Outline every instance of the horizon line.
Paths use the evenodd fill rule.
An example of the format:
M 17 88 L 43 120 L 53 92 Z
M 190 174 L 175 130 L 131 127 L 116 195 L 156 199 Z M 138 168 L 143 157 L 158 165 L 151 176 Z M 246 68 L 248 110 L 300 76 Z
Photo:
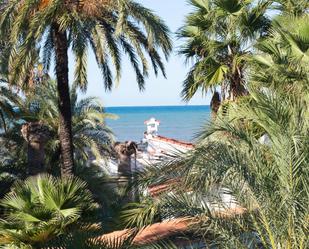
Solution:
M 114 106 L 106 106 L 103 108 L 124 108 L 129 107 L 127 108 L 138 107 L 178 107 L 193 106 L 191 107 L 197 106 L 195 107 L 202 106 L 208 106 L 208 107 L 211 105 L 203 104 L 196 104 L 190 105 L 192 104 L 188 104 L 186 105 L 143 105 L 145 106 L 141 105 L 137 105 L 133 106 L 128 105 Z

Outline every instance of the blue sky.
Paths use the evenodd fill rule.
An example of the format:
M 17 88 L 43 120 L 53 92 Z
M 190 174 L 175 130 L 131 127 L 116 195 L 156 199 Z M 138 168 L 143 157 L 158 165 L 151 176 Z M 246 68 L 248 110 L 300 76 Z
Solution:
M 180 93 L 182 88 L 182 82 L 189 68 L 184 62 L 184 58 L 178 56 L 175 51 L 180 43 L 173 35 L 174 45 L 174 51 L 166 65 L 167 79 L 160 75 L 157 77 L 152 73 L 146 82 L 146 90 L 142 92 L 139 92 L 135 79 L 135 75 L 129 63 L 126 59 L 123 59 L 122 72 L 122 77 L 119 85 L 113 89 L 110 93 L 105 92 L 102 78 L 99 70 L 96 65 L 93 55 L 89 55 L 88 70 L 89 85 L 87 95 L 96 96 L 102 99 L 104 106 L 146 106 L 169 105 L 182 105 L 187 104 L 181 101 Z M 174 33 L 183 23 L 185 15 L 190 12 L 190 8 L 185 0 L 136 0 L 145 6 L 151 9 L 162 18 Z M 199 94 L 188 103 L 191 105 L 202 105 L 209 104 L 209 97 L 204 97 Z M 71 75 L 74 70 L 70 67 Z

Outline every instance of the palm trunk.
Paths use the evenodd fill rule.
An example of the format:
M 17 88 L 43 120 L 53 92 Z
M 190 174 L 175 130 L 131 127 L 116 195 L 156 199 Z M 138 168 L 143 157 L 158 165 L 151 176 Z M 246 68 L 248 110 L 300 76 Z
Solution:
M 231 77 L 231 88 L 230 90 L 231 94 L 230 99 L 233 101 L 242 96 L 248 95 L 248 92 L 244 84 L 244 80 L 243 73 L 241 69 L 237 68 L 233 75 Z
M 235 101 L 237 98 L 248 95 L 248 92 L 245 87 L 241 82 L 238 81 L 240 80 L 235 80 L 237 81 L 232 82 L 231 87 L 231 95 L 230 99 L 233 101 Z
M 211 108 L 212 114 L 212 118 L 215 119 L 219 110 L 219 109 L 221 105 L 221 99 L 219 93 L 216 91 L 215 91 L 211 100 L 210 106 Z
M 47 141 L 49 137 L 49 133 L 48 128 L 41 123 L 39 122 L 29 122 L 31 123 L 24 124 L 22 127 L 21 132 L 24 139 L 26 140 L 28 149 L 28 167 L 29 175 L 36 175 L 42 173 L 46 171 L 45 164 L 45 153 L 44 148 Z
M 137 149 L 137 145 L 136 143 L 131 141 L 127 141 L 126 143 L 115 143 L 114 147 L 115 153 L 116 151 L 116 156 L 118 160 L 118 171 L 119 175 L 130 175 L 132 174 L 131 163 L 131 157 L 134 153 L 136 158 Z
M 114 148 L 116 153 L 116 156 L 118 160 L 118 175 L 121 176 L 131 176 L 131 155 L 127 150 L 126 144 L 122 143 L 116 143 Z
M 53 31 L 53 35 L 55 50 L 56 70 L 57 86 L 58 94 L 59 116 L 60 126 L 59 135 L 61 150 L 61 157 L 62 161 L 61 170 L 61 177 L 73 175 L 74 171 L 73 149 L 72 134 L 72 120 L 71 107 L 69 87 L 68 64 L 68 42 L 66 32 L 60 30 L 58 24 L 54 23 L 52 27 Z
M 228 62 L 230 74 L 228 77 L 229 85 L 229 94 L 228 99 L 234 101 L 239 97 L 244 96 L 248 94 L 248 92 L 244 84 L 245 80 L 244 78 L 244 74 L 243 69 L 244 71 L 244 65 L 242 64 L 237 65 L 235 69 L 234 66 L 234 62 L 235 56 L 237 53 L 237 48 L 234 47 L 230 45 L 228 45 L 228 53 L 229 55 Z M 223 100 L 225 99 L 224 97 Z
M 118 160 L 118 174 L 119 188 L 122 188 L 124 179 L 126 179 L 125 182 L 127 182 L 129 187 L 130 186 L 132 185 L 132 174 L 131 161 L 131 157 L 134 153 L 135 157 L 135 164 L 136 162 L 137 149 L 137 145 L 135 142 L 129 141 L 128 142 L 122 143 L 117 142 L 114 146 L 114 152 L 116 152 L 116 155 L 115 155 Z M 136 202 L 138 202 L 138 190 L 135 185 L 130 191 L 128 191 L 125 199 L 125 203 Z

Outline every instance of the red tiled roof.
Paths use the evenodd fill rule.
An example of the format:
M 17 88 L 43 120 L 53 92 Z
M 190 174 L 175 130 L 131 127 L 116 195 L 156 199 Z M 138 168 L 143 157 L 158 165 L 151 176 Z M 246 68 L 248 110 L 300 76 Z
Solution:
M 158 241 L 169 237 L 178 234 L 184 233 L 190 231 L 190 226 L 198 224 L 198 219 L 191 217 L 187 218 L 178 218 L 173 220 L 156 223 L 145 228 L 139 231 L 136 235 L 132 241 L 132 245 L 144 245 Z M 114 240 L 121 244 L 125 242 L 128 238 L 134 234 L 135 229 L 124 229 L 126 230 L 117 231 L 97 237 L 92 240 L 96 243 L 103 243 L 106 245 L 110 246 Z M 238 208 L 233 208 L 214 212 L 213 215 L 218 218 L 227 219 L 233 218 L 237 216 L 245 214 L 247 211 L 247 209 L 240 207 L 236 207 Z
M 193 221 L 192 219 L 178 218 L 180 219 L 177 219 L 160 223 L 157 223 L 145 228 L 145 229 L 140 231 L 134 239 L 133 242 L 135 244 L 145 244 L 169 237 L 172 235 L 182 233 L 188 231 L 188 229 L 190 225 Z
M 157 136 L 153 138 L 153 139 L 165 142 L 176 145 L 188 148 L 188 149 L 192 149 L 196 146 L 194 144 L 178 140 L 169 138 L 162 136 Z
M 169 221 L 165 221 L 160 223 L 156 223 L 145 228 L 139 231 L 133 239 L 132 244 L 137 245 L 142 245 L 155 242 L 162 239 L 167 238 L 173 235 L 182 233 L 188 231 L 190 225 L 194 223 L 194 218 L 179 218 Z M 96 243 L 100 243 L 108 244 L 115 240 L 125 242 L 130 236 L 134 234 L 134 229 L 124 229 L 126 230 L 117 231 L 95 238 Z
M 148 189 L 149 193 L 154 197 L 155 197 L 161 194 L 162 193 L 167 192 L 167 191 L 172 189 L 172 188 L 175 184 L 179 183 L 179 180 L 175 179 L 172 179 L 165 182 L 165 183 L 154 185 L 149 186 Z
M 155 119 L 148 119 L 150 120 L 146 120 L 145 119 L 144 124 L 147 124 L 151 122 L 156 122 L 160 124 L 160 121 Z

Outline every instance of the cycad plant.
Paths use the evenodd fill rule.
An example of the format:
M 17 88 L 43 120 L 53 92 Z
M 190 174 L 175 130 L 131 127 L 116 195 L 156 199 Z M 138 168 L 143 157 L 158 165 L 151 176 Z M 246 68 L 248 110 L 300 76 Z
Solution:
M 182 96 L 187 101 L 191 99 L 200 88 L 206 94 L 210 89 L 215 90 L 217 86 L 221 87 L 222 100 L 228 99 L 233 100 L 236 98 L 247 94 L 246 82 L 247 84 L 246 75 L 247 59 L 252 50 L 252 46 L 258 38 L 265 35 L 269 25 L 269 21 L 265 13 L 270 3 L 261 1 L 257 3 L 255 1 L 233 0 L 190 0 L 190 4 L 194 7 L 194 11 L 186 17 L 185 25 L 178 31 L 178 37 L 185 40 L 178 53 L 184 55 L 187 61 L 194 63 L 183 84 Z
M 111 64 L 113 65 L 116 73 L 116 79 L 119 80 L 121 73 L 121 51 L 127 55 L 136 73 L 138 85 L 140 89 L 144 88 L 145 79 L 150 71 L 145 54 L 149 55 L 155 74 L 160 70 L 164 73 L 164 67 L 158 50 L 162 48 L 163 54 L 167 57 L 171 50 L 171 43 L 168 29 L 161 19 L 148 9 L 131 0 L 118 0 L 114 1 L 104 0 L 79 1 L 59 0 L 28 0 L 24 1 L 14 0 L 5 1 L 0 20 L 0 26 L 2 37 L 9 37 L 9 41 L 12 45 L 10 59 L 10 83 L 23 85 L 27 83 L 29 76 L 33 71 L 40 55 L 46 70 L 49 70 L 53 58 L 55 62 L 55 70 L 57 81 L 57 90 L 58 94 L 60 139 L 62 159 L 62 175 L 69 175 L 73 173 L 73 166 L 72 121 L 68 71 L 68 50 L 71 49 L 75 58 L 75 83 L 85 91 L 87 87 L 87 57 L 89 47 L 93 50 L 99 67 L 102 72 L 106 89 L 111 90 L 113 83 Z

